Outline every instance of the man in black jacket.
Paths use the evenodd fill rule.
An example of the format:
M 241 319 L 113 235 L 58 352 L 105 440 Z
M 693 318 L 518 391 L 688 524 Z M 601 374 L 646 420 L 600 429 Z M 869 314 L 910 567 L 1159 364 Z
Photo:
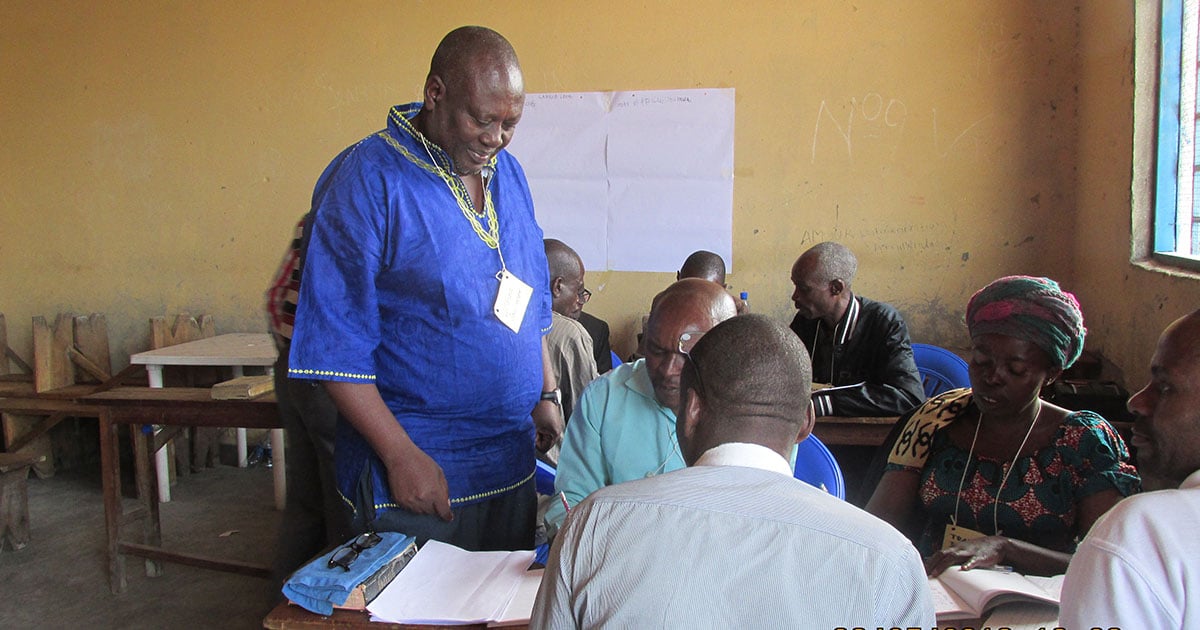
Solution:
M 613 368 L 610 340 L 610 328 L 606 322 L 586 312 L 580 311 L 578 320 L 588 332 L 592 339 L 594 356 L 596 362 L 598 374 L 604 374 Z
M 814 410 L 817 416 L 898 416 L 924 401 L 923 387 L 914 361 L 909 334 L 903 319 L 893 306 L 854 295 L 851 285 L 857 269 L 857 260 L 851 251 L 839 243 L 823 242 L 812 247 L 798 258 L 791 271 L 791 280 L 795 287 L 792 299 L 798 311 L 790 326 L 807 348 L 812 360 L 813 382 L 833 387 L 812 392 Z M 871 449 L 860 447 L 831 448 L 839 460 L 849 488 L 857 489 L 863 470 L 870 461 Z

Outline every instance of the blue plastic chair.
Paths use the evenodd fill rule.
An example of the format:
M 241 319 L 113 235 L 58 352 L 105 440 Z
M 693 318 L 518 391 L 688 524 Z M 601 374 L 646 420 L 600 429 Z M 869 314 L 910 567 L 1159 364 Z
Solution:
M 796 462 L 794 469 L 794 477 L 818 488 L 825 490 L 840 499 L 845 500 L 845 485 L 843 476 L 837 461 L 827 447 L 814 435 L 810 435 L 797 445 Z
M 949 390 L 970 386 L 967 362 L 956 354 L 938 346 L 925 344 L 913 343 L 912 348 L 917 369 L 921 376 L 925 395 L 929 398 Z
M 544 495 L 555 495 L 555 488 L 556 469 L 548 464 L 540 460 L 536 460 L 535 479 L 536 493 Z

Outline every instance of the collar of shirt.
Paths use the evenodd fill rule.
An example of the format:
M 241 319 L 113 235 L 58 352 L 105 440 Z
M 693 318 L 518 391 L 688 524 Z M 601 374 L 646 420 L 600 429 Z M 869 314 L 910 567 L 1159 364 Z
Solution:
M 793 473 L 788 461 L 778 453 L 767 447 L 758 444 L 746 443 L 725 443 L 705 451 L 694 466 L 738 466 L 756 468 L 779 473 L 791 477 Z
M 833 336 L 837 345 L 844 345 L 852 336 L 858 320 L 861 308 L 860 301 L 857 295 L 852 294 L 846 311 L 841 319 L 835 327 L 833 332 Z
M 1200 487 L 1200 470 L 1197 470 L 1187 477 L 1181 485 L 1179 489 L 1187 489 Z
M 674 411 L 659 404 L 655 395 L 652 384 L 649 378 L 649 374 L 648 369 L 645 364 L 645 358 L 640 358 L 632 365 L 630 377 L 625 382 L 626 387 L 646 398 L 658 409 L 665 414 L 673 421 L 675 417 Z

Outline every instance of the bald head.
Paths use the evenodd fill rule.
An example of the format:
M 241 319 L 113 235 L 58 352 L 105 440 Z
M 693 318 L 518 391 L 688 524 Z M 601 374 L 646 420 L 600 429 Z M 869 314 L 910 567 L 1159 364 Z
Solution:
M 727 442 L 744 442 L 764 445 L 787 457 L 798 438 L 806 437 L 811 429 L 812 416 L 810 408 L 811 368 L 809 357 L 798 337 L 787 328 L 763 315 L 747 314 L 723 322 L 702 336 L 691 352 L 691 365 L 683 370 L 681 404 L 677 412 L 677 432 L 685 460 L 691 465 L 706 450 Z
M 544 248 L 548 263 L 550 280 L 550 289 L 552 297 L 552 309 L 560 314 L 577 320 L 586 300 L 583 298 L 585 269 L 581 259 L 575 251 L 564 243 L 556 239 L 544 239 Z
M 1131 443 L 1137 451 L 1138 465 L 1147 489 L 1176 488 L 1190 475 L 1200 469 L 1200 309 L 1173 322 L 1162 334 L 1151 362 L 1149 383 L 1130 398 L 1128 406 L 1136 415 Z
M 436 146 L 425 152 L 436 167 L 450 171 L 459 176 L 482 177 L 485 168 L 492 169 L 497 154 L 508 144 L 523 113 L 525 96 L 522 73 L 513 48 L 501 35 L 485 27 L 469 26 L 456 29 L 445 36 L 434 54 L 424 88 L 424 101 L 421 109 L 411 121 L 422 137 Z M 440 148 L 445 155 L 437 155 Z
M 736 315 L 736 306 L 732 298 L 720 287 L 711 282 L 697 278 L 685 278 L 674 283 L 655 296 L 652 301 L 651 311 L 647 325 L 647 330 L 678 316 L 681 312 L 692 311 L 703 313 L 716 324 Z
M 1164 331 L 1163 336 L 1167 343 L 1174 349 L 1180 353 L 1181 361 L 1187 364 L 1200 365 L 1200 309 L 1180 318 L 1174 322 Z
M 680 338 L 684 333 L 705 332 L 717 324 L 736 315 L 736 306 L 733 300 L 720 286 L 708 281 L 694 278 L 677 281 L 654 298 L 641 349 L 646 361 L 646 367 L 659 404 L 668 409 L 676 409 L 679 392 L 679 374 L 682 368 L 683 356 L 679 351 Z
M 724 260 L 716 253 L 704 250 L 700 250 L 690 254 L 677 274 L 677 280 L 688 278 L 700 278 L 725 286 L 726 276 L 726 266 Z
M 437 76 L 453 85 L 475 72 L 480 68 L 509 70 L 515 68 L 519 81 L 520 69 L 515 50 L 505 38 L 494 30 L 479 26 L 464 26 L 453 30 L 446 35 L 439 44 L 431 60 L 429 77 Z

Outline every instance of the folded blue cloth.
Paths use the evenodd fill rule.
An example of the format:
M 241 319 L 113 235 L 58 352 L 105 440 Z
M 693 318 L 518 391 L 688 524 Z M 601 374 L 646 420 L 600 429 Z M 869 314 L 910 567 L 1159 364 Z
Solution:
M 379 532 L 378 536 L 382 539 L 379 543 L 360 552 L 359 556 L 350 563 L 348 571 L 339 566 L 329 568 L 328 561 L 335 553 L 351 544 L 352 540 L 319 557 L 297 570 L 284 585 L 282 591 L 289 599 L 309 611 L 323 615 L 331 615 L 334 605 L 341 605 L 345 603 L 353 589 L 375 573 L 388 562 L 403 552 L 416 538 L 401 533 L 393 532 Z

